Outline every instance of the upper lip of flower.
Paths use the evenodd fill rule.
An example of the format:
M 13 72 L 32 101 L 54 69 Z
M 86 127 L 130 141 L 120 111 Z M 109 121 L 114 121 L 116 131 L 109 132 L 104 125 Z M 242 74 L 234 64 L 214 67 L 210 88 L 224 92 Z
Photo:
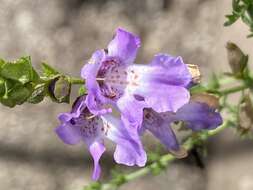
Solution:
M 140 39 L 136 36 L 122 29 L 118 29 L 115 36 L 108 46 L 108 52 L 101 50 L 95 52 L 88 64 L 85 65 L 82 70 L 82 77 L 86 79 L 86 86 L 88 90 L 88 95 L 86 99 L 87 106 L 92 113 L 96 115 L 111 111 L 104 108 L 103 104 L 112 104 L 117 106 L 121 112 L 122 115 L 128 117 L 129 121 L 138 123 L 141 126 L 143 112 L 143 108 L 148 107 L 153 108 L 156 112 L 176 111 L 182 106 L 189 101 L 190 96 L 187 87 L 191 81 L 192 77 L 187 67 L 184 63 L 181 57 L 175 57 L 165 54 L 159 54 L 154 57 L 150 64 L 146 65 L 138 65 L 133 63 L 140 45 Z

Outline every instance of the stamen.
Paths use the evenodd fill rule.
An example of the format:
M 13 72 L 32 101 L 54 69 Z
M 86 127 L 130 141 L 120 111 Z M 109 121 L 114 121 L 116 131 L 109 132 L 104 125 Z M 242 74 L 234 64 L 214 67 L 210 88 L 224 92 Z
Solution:
M 87 116 L 86 119 L 88 120 L 92 119 L 96 117 L 96 115 L 89 115 L 91 116 Z
M 100 77 L 96 78 L 96 81 L 105 81 L 105 78 L 98 78 Z

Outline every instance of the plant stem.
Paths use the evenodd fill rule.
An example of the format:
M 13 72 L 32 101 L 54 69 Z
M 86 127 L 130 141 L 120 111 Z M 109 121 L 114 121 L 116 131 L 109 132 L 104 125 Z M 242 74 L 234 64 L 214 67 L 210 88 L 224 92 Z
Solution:
M 78 78 L 73 77 L 69 77 L 68 79 L 71 84 L 85 84 L 85 80 Z
M 220 91 L 220 92 L 223 96 L 226 95 L 238 92 L 246 89 L 249 88 L 247 85 L 240 85 L 242 86 L 238 86 L 223 90 Z

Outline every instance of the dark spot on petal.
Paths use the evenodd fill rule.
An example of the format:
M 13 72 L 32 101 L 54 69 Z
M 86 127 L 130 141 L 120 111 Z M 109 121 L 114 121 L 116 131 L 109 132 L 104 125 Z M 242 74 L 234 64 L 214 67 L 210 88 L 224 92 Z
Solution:
M 75 125 L 76 123 L 74 119 L 71 119 L 70 122 L 72 125 Z
M 134 98 L 138 101 L 144 101 L 146 99 L 144 97 L 136 94 L 135 93 Z

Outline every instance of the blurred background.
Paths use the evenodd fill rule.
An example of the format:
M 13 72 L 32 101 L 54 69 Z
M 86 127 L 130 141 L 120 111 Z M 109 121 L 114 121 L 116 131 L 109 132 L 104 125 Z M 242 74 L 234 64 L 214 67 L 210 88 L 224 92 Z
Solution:
M 223 28 L 224 15 L 231 11 L 231 0 L 114 0 L 14 0 L 0 0 L 0 58 L 12 60 L 24 55 L 31 55 L 33 63 L 37 69 L 42 61 L 46 61 L 62 72 L 75 76 L 79 76 L 80 70 L 94 50 L 106 47 L 117 27 L 122 27 L 139 35 L 142 41 L 142 45 L 136 63 L 147 63 L 154 54 L 161 52 L 176 55 L 181 55 L 186 63 L 199 65 L 204 81 L 210 77 L 213 72 L 220 73 L 228 70 L 225 43 L 229 40 L 235 42 L 246 52 L 253 56 L 252 45 L 253 39 L 247 39 L 248 27 L 239 22 L 228 28 Z M 70 106 L 53 104 L 48 99 L 37 105 L 29 105 L 17 106 L 13 110 L 0 105 L 0 190 L 80 190 L 86 185 L 90 183 L 92 161 L 84 144 L 69 146 L 62 143 L 55 135 L 54 128 L 59 124 L 56 118 L 59 112 L 68 111 Z M 164 172 L 157 177 L 147 176 L 125 185 L 119 189 L 151 190 L 155 189 L 160 190 L 221 190 L 225 188 L 231 190 L 253 190 L 253 141 L 240 141 L 236 134 L 228 130 L 222 134 L 211 139 L 207 145 L 209 156 L 203 159 L 204 167 L 200 166 L 192 154 L 187 158 L 174 163 Z M 102 157 L 103 179 L 109 178 L 109 168 L 113 167 L 112 148 Z M 156 143 L 152 141 L 151 149 L 156 147 Z

